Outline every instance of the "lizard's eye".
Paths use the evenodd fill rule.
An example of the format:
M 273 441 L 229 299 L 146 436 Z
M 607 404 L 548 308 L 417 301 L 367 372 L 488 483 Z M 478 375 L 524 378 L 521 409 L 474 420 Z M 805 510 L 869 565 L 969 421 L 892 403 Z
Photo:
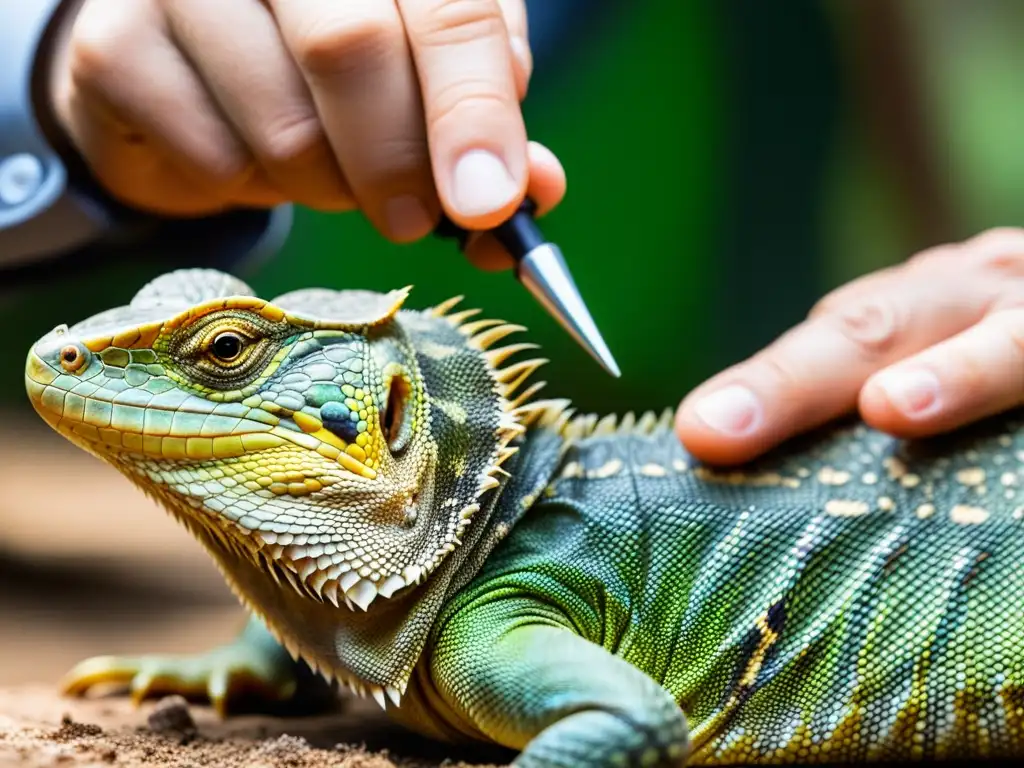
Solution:
M 210 353 L 221 362 L 231 362 L 237 359 L 241 355 L 245 343 L 241 336 L 234 332 L 228 331 L 218 334 L 212 341 L 210 345 Z
M 206 315 L 198 321 L 185 326 L 169 341 L 166 354 L 183 376 L 208 389 L 224 391 L 237 391 L 251 383 L 266 367 L 276 351 L 280 350 L 282 330 L 263 319 L 239 312 Z

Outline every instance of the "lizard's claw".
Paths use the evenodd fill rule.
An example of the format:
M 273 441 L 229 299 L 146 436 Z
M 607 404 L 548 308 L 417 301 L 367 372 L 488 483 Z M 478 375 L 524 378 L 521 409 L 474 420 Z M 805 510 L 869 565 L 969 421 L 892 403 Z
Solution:
M 267 702 L 284 702 L 296 692 L 297 681 L 293 668 L 283 669 L 275 657 L 270 657 L 258 648 L 236 642 L 202 654 L 192 655 L 101 656 L 87 659 L 79 663 L 65 676 L 61 686 L 66 695 L 82 696 L 98 685 L 127 686 L 135 704 L 160 695 L 178 694 L 192 700 L 208 701 L 222 717 L 227 715 L 231 702 L 243 696 Z

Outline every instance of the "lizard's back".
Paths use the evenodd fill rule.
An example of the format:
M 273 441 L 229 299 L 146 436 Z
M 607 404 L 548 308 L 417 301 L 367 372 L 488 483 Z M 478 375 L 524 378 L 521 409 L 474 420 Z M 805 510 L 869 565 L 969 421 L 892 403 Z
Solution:
M 695 762 L 809 761 L 996 754 L 1024 750 L 1024 575 L 1020 561 L 1024 546 L 1024 431 L 1003 419 L 942 440 L 909 446 L 858 425 L 794 444 L 788 451 L 743 472 L 717 473 L 694 464 L 668 430 L 580 436 L 563 458 L 555 482 L 496 552 L 468 591 L 511 587 L 558 604 L 578 631 L 635 664 L 673 692 L 691 722 Z

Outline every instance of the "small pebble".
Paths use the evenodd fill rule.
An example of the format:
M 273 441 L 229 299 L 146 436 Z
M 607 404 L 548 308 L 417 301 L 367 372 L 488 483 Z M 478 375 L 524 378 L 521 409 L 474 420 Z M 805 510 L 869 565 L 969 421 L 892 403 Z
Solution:
M 182 736 L 184 740 L 194 737 L 197 732 L 197 727 L 190 713 L 187 701 L 182 696 L 174 695 L 162 698 L 156 705 L 150 714 L 147 721 L 150 730 L 156 733 L 175 734 Z

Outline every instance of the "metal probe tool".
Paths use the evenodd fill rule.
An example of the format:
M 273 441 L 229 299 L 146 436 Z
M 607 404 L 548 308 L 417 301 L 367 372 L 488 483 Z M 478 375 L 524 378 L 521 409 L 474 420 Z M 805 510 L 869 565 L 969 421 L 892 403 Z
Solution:
M 577 288 L 559 247 L 545 238 L 534 220 L 535 206 L 528 198 L 508 221 L 489 231 L 502 245 L 516 262 L 515 273 L 517 278 L 578 343 L 610 374 L 617 378 L 622 374 L 591 316 Z M 463 250 L 471 232 L 461 228 L 444 215 L 435 232 L 439 237 L 456 239 Z

